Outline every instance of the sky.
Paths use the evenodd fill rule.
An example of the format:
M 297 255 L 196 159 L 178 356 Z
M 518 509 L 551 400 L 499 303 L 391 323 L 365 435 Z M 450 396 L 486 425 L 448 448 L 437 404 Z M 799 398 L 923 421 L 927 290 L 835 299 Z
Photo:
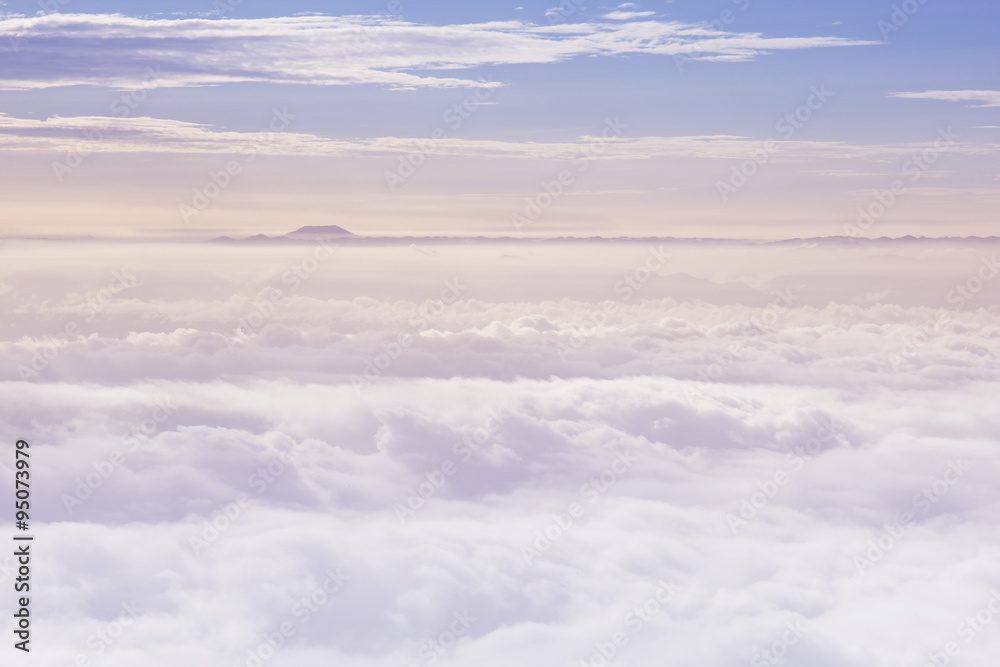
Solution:
M 998 8 L 983 2 L 811 3 L 737 1 L 598 4 L 588 0 L 554 3 L 343 3 L 181 2 L 170 5 L 52 0 L 4 3 L 0 32 L 0 232 L 13 235 L 83 235 L 150 238 L 284 233 L 302 224 L 336 224 L 363 235 L 640 236 L 771 238 L 826 236 L 989 236 L 996 227 L 1000 91 L 992 26 Z

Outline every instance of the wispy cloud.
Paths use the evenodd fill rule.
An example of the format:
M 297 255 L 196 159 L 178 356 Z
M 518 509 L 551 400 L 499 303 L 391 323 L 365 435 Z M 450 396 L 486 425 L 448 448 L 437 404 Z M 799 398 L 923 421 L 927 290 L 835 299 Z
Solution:
M 652 11 L 624 11 L 616 10 L 602 15 L 602 18 L 612 20 L 620 20 L 625 21 L 652 16 L 656 13 Z
M 732 33 L 680 22 L 577 23 L 543 26 L 517 21 L 434 26 L 409 22 L 389 17 L 355 16 L 302 16 L 255 19 L 137 18 L 114 14 L 53 14 L 32 18 L 10 18 L 0 21 L 0 51 L 5 51 L 0 89 L 30 89 L 84 84 L 126 89 L 145 82 L 146 68 L 159 66 L 162 73 L 152 85 L 163 87 L 216 85 L 228 82 L 261 82 L 327 85 L 376 84 L 397 88 L 477 86 L 481 83 L 465 78 L 427 76 L 426 70 L 456 70 L 499 64 L 553 63 L 587 55 L 611 56 L 635 54 L 671 55 L 696 53 L 698 58 L 751 59 L 774 51 L 871 44 L 875 42 L 828 36 L 802 37 L 767 37 L 757 33 Z
M 380 137 L 365 139 L 335 139 L 311 134 L 287 132 L 266 133 L 219 131 L 205 124 L 157 118 L 61 117 L 56 116 L 45 120 L 25 119 L 0 114 L 0 151 L 133 153 L 140 152 L 210 154 L 237 154 L 250 152 L 269 155 L 349 157 L 390 156 L 414 150 L 420 139 L 407 137 Z M 585 135 L 574 141 L 547 142 L 446 138 L 434 142 L 434 155 L 449 157 L 564 160 L 585 152 L 597 159 L 645 159 L 663 157 L 737 159 L 763 146 L 765 142 L 747 137 L 728 135 L 645 137 L 601 139 L 604 148 L 600 154 L 592 154 L 587 150 L 597 138 Z M 828 159 L 891 158 L 908 155 L 933 145 L 925 142 L 890 144 L 854 144 L 845 142 L 779 141 L 773 153 L 774 159 L 824 158 Z M 950 151 L 968 155 L 1000 152 L 1000 146 L 957 143 Z M 87 136 L 101 136 L 101 140 L 87 140 Z
M 946 91 L 936 90 L 938 91 L 914 92 L 898 92 L 890 93 L 890 96 L 895 98 L 939 100 L 957 102 L 980 102 L 980 104 L 974 104 L 975 107 L 1000 107 L 1000 91 L 980 90 Z

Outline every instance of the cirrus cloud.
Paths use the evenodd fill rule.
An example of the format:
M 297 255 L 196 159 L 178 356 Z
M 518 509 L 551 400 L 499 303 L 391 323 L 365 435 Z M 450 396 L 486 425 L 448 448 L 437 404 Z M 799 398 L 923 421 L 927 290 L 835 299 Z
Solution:
M 32 18 L 9 18 L 0 22 L 0 50 L 6 51 L 0 89 L 30 89 L 83 84 L 127 89 L 138 86 L 198 86 L 247 81 L 323 85 L 377 84 L 401 89 L 420 87 L 467 87 L 484 85 L 471 79 L 413 74 L 415 70 L 457 70 L 500 64 L 554 63 L 586 55 L 604 56 L 697 54 L 696 58 L 748 60 L 774 51 L 871 44 L 875 42 L 830 36 L 768 37 L 758 33 L 721 32 L 696 24 L 676 22 L 580 23 L 545 26 L 516 21 L 447 25 L 428 25 L 380 16 L 303 16 L 257 19 L 146 19 L 113 14 L 53 14 Z M 146 68 L 159 66 L 162 72 L 154 81 L 146 80 Z
M 965 90 L 951 91 L 935 90 L 922 92 L 895 92 L 890 94 L 891 97 L 909 99 L 925 99 L 958 102 L 980 102 L 980 104 L 974 104 L 975 107 L 995 107 L 1000 106 L 1000 91 L 982 90 Z
M 408 137 L 379 137 L 367 139 L 340 139 L 293 132 L 250 132 L 220 131 L 207 124 L 146 117 L 127 118 L 96 116 L 66 117 L 54 116 L 44 120 L 16 118 L 0 112 L 0 151 L 56 152 L 237 154 L 248 153 L 271 155 L 344 157 L 386 157 L 417 150 L 450 157 L 561 160 L 584 154 L 593 159 L 646 159 L 662 157 L 737 159 L 765 148 L 766 142 L 744 136 L 726 135 L 657 137 L 598 137 L 585 135 L 574 141 L 552 142 L 486 140 L 448 137 L 434 140 Z M 934 142 L 913 142 L 894 144 L 856 144 L 839 141 L 804 141 L 782 140 L 774 142 L 773 159 L 883 159 L 914 154 L 934 146 Z M 997 145 L 957 142 L 948 149 L 952 154 L 989 155 L 1000 149 Z

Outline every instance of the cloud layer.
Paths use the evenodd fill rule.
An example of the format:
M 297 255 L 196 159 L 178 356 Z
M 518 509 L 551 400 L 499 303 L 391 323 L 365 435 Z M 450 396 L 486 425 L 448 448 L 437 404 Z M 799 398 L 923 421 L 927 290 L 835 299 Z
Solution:
M 675 248 L 520 246 L 521 258 L 483 260 L 495 247 L 341 249 L 311 269 L 312 247 L 93 246 L 82 262 L 76 244 L 6 244 L 1 280 L 0 439 L 32 441 L 39 557 L 35 605 L 38 659 L 59 666 L 83 657 L 109 664 L 352 665 L 597 665 L 612 650 L 620 664 L 779 664 L 857 667 L 919 665 L 955 641 L 966 664 L 985 667 L 1000 648 L 990 623 L 967 622 L 989 606 L 998 586 L 997 414 L 994 408 L 1000 323 L 989 249 L 958 243 L 894 243 L 861 248 L 749 247 Z M 35 256 L 65 258 L 63 273 L 40 272 Z M 958 285 L 974 292 L 960 308 L 945 296 Z M 0 465 L 0 490 L 12 492 L 9 456 Z M 39 374 L 20 382 L 17 365 L 32 365 L 37 351 Z M 843 267 L 835 290 L 825 278 L 833 264 Z M 0 560 L 0 578 L 9 581 L 12 562 Z M 699 252 L 721 258 L 709 268 Z

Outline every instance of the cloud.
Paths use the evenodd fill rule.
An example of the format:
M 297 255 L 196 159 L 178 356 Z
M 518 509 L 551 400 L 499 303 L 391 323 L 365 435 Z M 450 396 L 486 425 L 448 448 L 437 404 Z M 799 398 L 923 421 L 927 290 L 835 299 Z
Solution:
M 843 170 L 828 169 L 824 170 L 807 171 L 804 173 L 814 173 L 827 176 L 848 178 L 855 177 L 865 177 L 878 176 L 885 177 L 887 174 L 874 172 L 865 172 L 854 170 Z
M 979 108 L 1000 106 L 1000 91 L 978 90 L 952 91 L 942 91 L 913 92 L 898 92 L 890 93 L 890 97 L 910 99 L 923 99 L 940 100 L 956 102 L 982 102 L 971 106 Z
M 42 664 L 67 665 L 100 658 L 110 664 L 339 665 L 369 667 L 418 664 L 527 665 L 595 664 L 614 645 L 617 660 L 725 667 L 767 661 L 763 651 L 780 651 L 790 664 L 867 667 L 920 664 L 993 597 L 998 516 L 995 391 L 1000 330 L 994 280 L 963 310 L 944 310 L 943 295 L 960 276 L 978 276 L 982 244 L 901 242 L 841 249 L 751 245 L 672 248 L 669 267 L 599 323 L 593 320 L 613 286 L 648 253 L 642 245 L 531 246 L 514 269 L 495 264 L 496 248 L 464 244 L 427 256 L 407 248 L 341 249 L 234 354 L 223 340 L 270 282 L 310 247 L 5 243 L 0 300 L 0 444 L 0 494 L 13 494 L 13 441 L 32 440 L 32 520 L 46 548 L 36 553 L 32 618 Z M 81 335 L 60 348 L 42 377 L 22 383 L 9 371 L 47 343 L 108 279 L 107 263 L 133 265 L 139 284 L 115 296 Z M 458 268 L 474 293 L 420 325 L 421 304 Z M 411 328 L 417 339 L 359 394 L 350 376 Z M 1000 652 L 1000 636 L 984 631 L 960 646 L 972 665 Z M 745 327 L 767 316 L 776 288 L 795 289 L 796 303 L 754 336 Z M 0 557 L 0 584 L 13 578 L 12 559 Z M 913 348 L 897 366 L 887 360 L 906 343 Z M 567 362 L 559 357 L 559 342 L 575 348 Z
M 472 79 L 410 73 L 415 70 L 459 70 L 491 65 L 553 63 L 587 55 L 611 56 L 637 54 L 723 56 L 746 60 L 780 50 L 873 44 L 869 41 L 832 37 L 768 37 L 755 33 L 727 33 L 678 22 L 649 22 L 620 24 L 588 23 L 542 26 L 516 21 L 436 26 L 409 22 L 390 17 L 354 16 L 304 16 L 256 19 L 138 18 L 114 14 L 54 14 L 31 18 L 9 18 L 0 22 L 0 44 L 8 45 L 0 89 L 30 89 L 83 84 L 116 88 L 194 86 L 253 81 L 321 85 L 377 84 L 397 88 L 430 87 L 473 87 L 481 84 Z M 159 68 L 159 74 L 150 81 L 146 68 Z
M 613 11 L 602 15 L 602 18 L 612 20 L 616 20 L 627 21 L 639 18 L 643 18 L 655 15 L 655 12 L 651 11 Z
M 445 157 L 564 160 L 579 156 L 597 159 L 647 159 L 665 157 L 688 157 L 726 159 L 742 159 L 766 146 L 764 141 L 732 135 L 662 137 L 616 137 L 582 136 L 577 141 L 555 142 L 526 142 L 449 138 L 440 139 L 388 137 L 366 139 L 338 139 L 293 132 L 247 132 L 219 131 L 206 124 L 144 117 L 53 117 L 43 120 L 17 118 L 0 113 L 0 151 L 36 152 L 121 153 L 150 152 L 154 153 L 239 154 L 346 157 L 383 157 L 418 151 Z M 912 155 L 933 146 L 933 142 L 864 145 L 841 142 L 793 141 L 779 140 L 771 154 L 771 160 L 822 159 L 879 159 Z M 948 150 L 953 154 L 986 155 L 998 151 L 997 146 L 963 143 L 952 144 Z M 288 115 L 287 110 L 276 109 L 276 114 Z
M 109 278 L 101 276 L 91 289 L 66 293 L 29 270 L 3 279 L 10 289 L 0 295 L 7 326 L 20 333 L 0 345 L 0 379 L 21 380 L 20 366 L 31 366 L 37 354 L 59 353 L 33 380 L 127 382 L 134 376 L 199 382 L 232 374 L 265 378 L 276 372 L 301 383 L 362 375 L 406 334 L 412 336 L 405 352 L 363 385 L 408 378 L 490 377 L 500 379 L 566 377 L 622 378 L 658 373 L 691 380 L 719 358 L 732 357 L 725 375 L 731 381 L 781 384 L 895 370 L 908 382 L 920 385 L 944 370 L 957 379 L 996 371 L 977 350 L 993 348 L 990 307 L 1000 282 L 989 280 L 964 311 L 939 319 L 961 276 L 973 277 L 990 255 L 972 245 L 944 257 L 945 244 L 928 244 L 925 251 L 939 258 L 938 271 L 930 274 L 918 262 L 891 278 L 881 276 L 876 266 L 860 264 L 831 284 L 827 277 L 840 265 L 838 247 L 810 250 L 793 246 L 754 251 L 754 257 L 771 259 L 774 269 L 760 261 L 728 271 L 708 270 L 708 257 L 745 261 L 746 246 L 668 246 L 671 266 L 634 291 L 625 280 L 647 248 L 636 244 L 576 246 L 578 256 L 599 258 L 609 267 L 600 271 L 562 265 L 560 244 L 521 245 L 515 251 L 533 256 L 506 268 L 494 258 L 513 246 L 441 247 L 431 258 L 410 248 L 342 248 L 335 251 L 336 270 L 326 267 L 299 288 L 290 269 L 312 254 L 311 246 L 209 246 L 225 272 L 183 270 L 185 246 L 178 246 L 170 263 L 147 267 L 124 258 L 138 284 L 112 296 L 96 314 L 90 303 Z M 362 259 L 369 254 L 420 277 L 390 299 L 345 294 L 339 277 L 344 271 L 378 294 L 385 279 Z M 432 318 L 444 282 L 457 280 L 464 297 Z M 770 323 L 776 297 L 786 291 L 796 307 Z M 53 348 L 53 337 L 74 321 L 77 334 Z M 906 358 L 904 345 L 925 326 L 924 342 Z M 125 244 L 120 251 L 128 259 L 144 246 Z M 746 336 L 754 323 L 766 323 L 759 335 Z M 959 350 L 947 347 L 958 340 L 968 340 Z M 271 297 L 276 288 L 283 291 L 277 305 Z M 503 283 L 502 295 L 486 286 Z M 554 265 L 561 267 L 557 279 L 549 275 Z M 464 264 L 474 257 L 478 268 Z

